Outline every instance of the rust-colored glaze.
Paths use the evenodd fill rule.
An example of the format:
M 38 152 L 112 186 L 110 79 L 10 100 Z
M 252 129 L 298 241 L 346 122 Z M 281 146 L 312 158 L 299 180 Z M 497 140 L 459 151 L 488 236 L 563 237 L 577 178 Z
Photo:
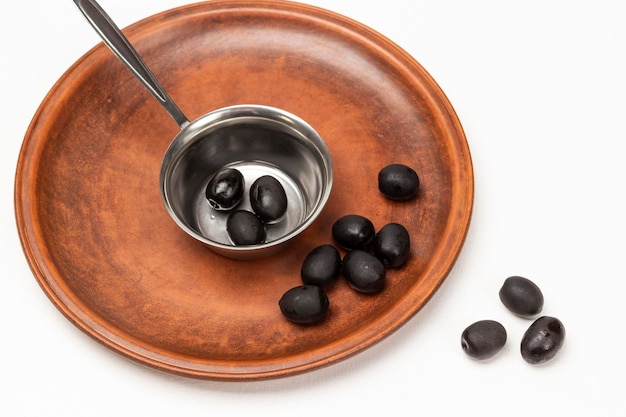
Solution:
M 71 67 L 45 98 L 26 135 L 18 164 L 15 195 L 17 222 L 25 254 L 40 285 L 55 305 L 78 327 L 109 348 L 143 364 L 172 373 L 200 378 L 238 380 L 278 377 L 314 369 L 348 357 L 377 342 L 407 321 L 423 306 L 446 277 L 462 246 L 470 220 L 473 198 L 473 177 L 469 151 L 460 123 L 440 88 L 417 62 L 385 37 L 354 21 L 314 7 L 279 1 L 213 1 L 176 8 L 132 25 L 125 32 L 189 119 L 226 105 L 249 103 L 276 106 L 298 115 L 310 123 L 327 142 L 335 164 L 335 183 L 328 205 L 314 225 L 281 254 L 257 262 L 234 261 L 216 255 L 180 231 L 168 215 L 160 199 L 158 178 L 162 155 L 179 128 L 103 44 L 96 47 Z M 348 212 L 370 217 L 378 229 L 388 222 L 402 222 L 412 234 L 412 257 L 404 269 L 388 271 L 388 287 L 376 297 L 357 294 L 341 280 L 328 291 L 331 304 L 328 320 L 316 326 L 296 326 L 282 317 L 277 302 L 286 290 L 300 284 L 300 264 L 312 247 L 331 242 L 331 223 Z M 377 191 L 377 172 L 389 163 L 407 163 L 419 173 L 423 187 L 417 199 L 407 202 L 391 202 Z

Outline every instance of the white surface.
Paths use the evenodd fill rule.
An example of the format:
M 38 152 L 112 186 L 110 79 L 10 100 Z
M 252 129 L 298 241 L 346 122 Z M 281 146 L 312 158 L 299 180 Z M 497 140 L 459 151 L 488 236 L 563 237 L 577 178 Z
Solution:
M 2 121 L 3 131 L 0 143 L 0 252 L 2 269 L 0 309 L 2 340 L 0 414 L 8 416 L 200 416 L 300 416 L 353 414 L 452 415 L 451 413 L 518 416 L 537 415 L 624 416 L 623 376 L 626 369 L 624 317 L 625 184 L 624 145 L 626 138 L 626 15 L 621 0 L 536 1 L 394 0 L 308 1 L 363 22 L 405 48 L 433 75 L 453 104 L 466 131 L 474 163 L 476 192 L 472 225 L 459 261 L 432 301 L 404 327 L 371 349 L 338 364 L 299 376 L 262 382 L 230 383 L 193 380 L 155 372 L 120 357 L 90 339 L 65 319 L 47 299 L 31 274 L 20 247 L 13 214 L 13 179 L 20 145 L 32 116 L 52 85 L 74 61 L 99 41 L 71 1 L 31 0 L 0 3 Z M 505 277 L 518 274 L 534 280 L 543 290 L 546 300 L 544 313 L 561 318 L 568 332 L 565 345 L 556 360 L 542 367 L 529 366 L 519 356 L 519 340 L 530 322 L 510 315 L 499 302 L 497 292 Z M 503 352 L 487 364 L 472 361 L 460 351 L 460 332 L 473 321 L 484 318 L 498 319 L 508 330 L 509 340 Z M 101 0 L 101 4 L 121 27 L 163 10 L 184 4 L 185 0 Z

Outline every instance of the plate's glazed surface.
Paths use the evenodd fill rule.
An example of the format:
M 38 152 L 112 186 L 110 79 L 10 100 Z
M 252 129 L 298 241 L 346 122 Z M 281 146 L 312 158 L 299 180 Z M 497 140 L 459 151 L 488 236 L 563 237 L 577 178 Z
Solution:
M 215 1 L 185 6 L 153 16 L 124 31 L 189 119 L 224 106 L 246 103 L 263 104 L 285 109 L 309 122 L 327 142 L 335 167 L 335 181 L 329 202 L 317 221 L 283 253 L 255 262 L 234 261 L 216 255 L 178 229 L 165 210 L 159 194 L 160 159 L 179 128 L 104 45 L 97 46 L 70 68 L 45 98 L 26 135 L 17 168 L 15 198 L 18 227 L 26 257 L 42 289 L 67 318 L 92 337 L 118 353 L 156 369 L 197 378 L 237 380 L 285 376 L 324 366 L 366 349 L 402 325 L 426 303 L 448 274 L 461 248 L 470 220 L 473 197 L 473 178 L 469 150 L 459 121 L 441 89 L 418 63 L 389 40 L 355 21 L 314 7 L 279 1 Z M 365 215 L 379 228 L 390 221 L 404 224 L 412 235 L 412 256 L 405 269 L 389 270 L 387 288 L 377 296 L 359 295 L 340 280 L 328 292 L 332 308 L 325 323 L 306 327 L 290 323 L 281 315 L 277 302 L 286 290 L 300 284 L 300 265 L 306 254 L 318 244 L 332 243 L 331 226 L 338 217 L 351 213 Z M 389 163 L 406 163 L 418 172 L 423 186 L 417 199 L 407 202 L 390 202 L 377 191 L 377 172 Z

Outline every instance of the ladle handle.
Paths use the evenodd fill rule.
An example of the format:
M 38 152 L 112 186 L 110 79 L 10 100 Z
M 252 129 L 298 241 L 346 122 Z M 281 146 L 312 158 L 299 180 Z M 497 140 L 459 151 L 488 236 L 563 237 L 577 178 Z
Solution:
M 119 28 L 99 5 L 95 0 L 74 0 L 75 3 L 105 43 L 112 51 L 124 64 L 143 84 L 167 111 L 181 128 L 185 127 L 189 122 L 187 118 L 173 101 Z

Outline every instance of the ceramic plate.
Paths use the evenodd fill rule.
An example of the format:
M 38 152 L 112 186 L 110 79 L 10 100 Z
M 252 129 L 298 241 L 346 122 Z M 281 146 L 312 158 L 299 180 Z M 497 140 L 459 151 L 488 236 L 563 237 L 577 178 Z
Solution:
M 35 276 L 48 297 L 68 319 L 93 338 L 121 355 L 153 368 L 185 376 L 210 379 L 244 380 L 286 376 L 325 366 L 359 352 L 384 338 L 414 316 L 440 286 L 457 258 L 469 226 L 473 199 L 473 179 L 470 155 L 462 128 L 445 94 L 419 63 L 388 39 L 365 26 L 343 16 L 310 6 L 280 1 L 215 1 L 184 6 L 148 18 L 127 28 L 124 32 L 190 120 L 227 105 L 254 103 L 278 107 L 300 116 L 314 127 L 325 140 L 333 157 L 335 181 L 327 206 L 316 222 L 284 252 L 259 261 L 235 261 L 218 256 L 179 230 L 166 211 L 159 195 L 159 169 L 165 150 L 180 128 L 105 46 L 99 44 L 75 63 L 62 77 L 45 98 L 28 129 L 18 161 L 15 196 L 17 222 L 24 251 Z M 358 294 L 341 279 L 328 292 L 331 305 L 327 320 L 315 326 L 295 325 L 282 316 L 277 302 L 285 291 L 300 284 L 300 263 L 315 246 L 332 242 L 331 227 L 336 218 L 352 213 L 366 216 L 379 228 L 390 222 L 402 223 L 412 235 L 412 255 L 405 268 L 388 271 L 386 289 L 375 297 Z M 403 163 L 415 169 L 422 181 L 418 198 L 404 202 L 387 201 L 377 190 L 378 170 L 391 163 Z

